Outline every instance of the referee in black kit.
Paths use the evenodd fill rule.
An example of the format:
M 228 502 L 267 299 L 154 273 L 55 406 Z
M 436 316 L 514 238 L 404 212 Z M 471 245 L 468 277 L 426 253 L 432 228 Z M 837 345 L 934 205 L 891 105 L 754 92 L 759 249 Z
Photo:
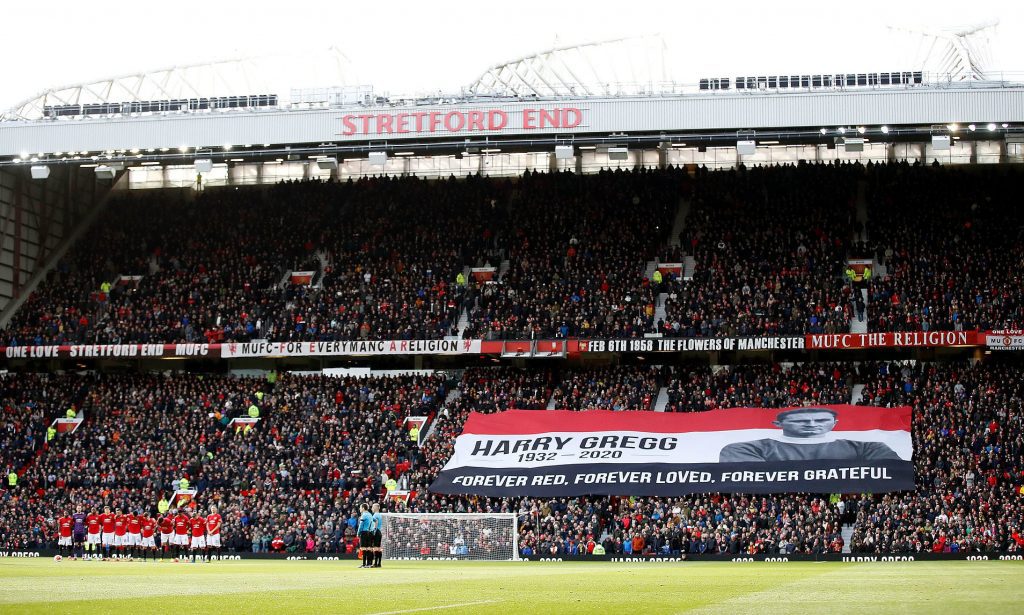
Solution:
M 358 525 L 358 533 L 363 564 L 359 568 L 367 568 L 372 567 L 373 557 L 372 547 L 374 543 L 371 530 L 373 522 L 371 514 L 368 511 L 366 504 L 361 504 Z
M 371 538 L 370 547 L 371 545 L 372 567 L 381 567 L 382 553 L 382 517 L 380 513 L 380 504 L 375 502 L 372 506 L 371 525 L 370 530 Z

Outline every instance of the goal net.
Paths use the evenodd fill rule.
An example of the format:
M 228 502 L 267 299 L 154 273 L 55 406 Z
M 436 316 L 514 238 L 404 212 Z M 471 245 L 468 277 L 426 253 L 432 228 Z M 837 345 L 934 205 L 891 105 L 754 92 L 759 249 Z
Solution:
M 384 559 L 443 559 L 505 561 L 518 560 L 518 525 L 516 515 L 508 513 L 479 514 L 433 513 L 389 513 L 383 515 L 382 542 Z

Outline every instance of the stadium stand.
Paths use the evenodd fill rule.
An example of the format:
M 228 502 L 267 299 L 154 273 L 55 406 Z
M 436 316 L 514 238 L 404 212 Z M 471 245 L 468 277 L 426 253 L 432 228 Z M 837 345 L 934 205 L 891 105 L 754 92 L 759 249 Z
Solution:
M 669 401 L 666 411 L 695 412 L 723 408 L 748 407 L 786 407 L 819 404 L 841 404 L 850 401 L 850 366 L 839 363 L 797 364 L 784 369 L 780 364 L 722 366 L 716 370 L 706 366 L 680 370 L 667 386 Z
M 391 511 L 517 513 L 524 554 L 585 555 L 600 543 L 608 553 L 691 554 L 883 553 L 1021 551 L 1024 371 L 1016 364 L 982 360 L 942 362 L 806 360 L 794 363 L 721 358 L 656 365 L 615 361 L 460 367 L 450 374 L 338 376 L 272 372 L 264 378 L 198 372 L 47 374 L 17 371 L 0 378 L 3 462 L 20 479 L 0 495 L 0 546 L 17 550 L 50 545 L 56 516 L 79 504 L 149 511 L 185 479 L 224 515 L 225 543 L 236 551 L 353 553 L 358 547 L 354 521 L 359 501 L 380 500 Z M 713 337 L 839 333 L 850 330 L 855 289 L 843 275 L 847 258 L 866 257 L 877 272 L 867 283 L 869 332 L 1023 328 L 1020 264 L 1024 259 L 1020 212 L 1012 202 L 1021 171 L 894 164 L 806 164 L 713 171 L 676 169 L 523 175 L 522 180 L 369 178 L 353 182 L 287 182 L 271 188 L 134 194 L 117 199 L 14 316 L 2 337 L 3 345 L 421 339 L 483 339 Z M 706 494 L 673 498 L 628 497 L 496 498 L 446 496 L 428 492 L 470 413 L 519 409 L 652 411 L 663 393 L 666 412 L 851 403 L 912 406 L 917 489 L 883 495 L 797 494 L 782 495 Z M 649 262 L 680 262 L 693 260 L 692 280 L 674 272 L 655 282 Z M 77 431 L 53 434 L 47 428 L 70 410 L 85 420 Z M 411 438 L 407 418 L 427 417 L 424 434 Z M 680 236 L 672 237 L 673 223 L 684 204 L 689 210 Z M 857 222 L 857 194 L 866 196 L 867 226 Z M 383 485 L 394 479 L 405 498 L 387 498 Z
M 654 328 L 655 292 L 645 274 L 645 265 L 667 239 L 678 207 L 685 176 L 681 169 L 603 172 L 589 178 L 570 174 L 526 174 L 514 193 L 506 211 L 496 211 L 498 233 L 495 248 L 507 257 L 510 267 L 497 284 L 484 284 L 470 305 L 470 335 L 495 338 L 528 339 L 535 337 L 637 337 Z
M 427 182 L 423 180 L 378 178 L 348 184 L 317 182 L 287 183 L 268 190 L 209 191 L 193 199 L 186 193 L 126 197 L 112 204 L 101 220 L 36 291 L 6 329 L 6 345 L 89 343 L 240 341 L 263 338 L 285 341 L 352 339 L 433 339 L 450 334 L 462 302 L 454 279 L 476 244 L 451 231 L 461 224 L 479 228 L 471 218 L 474 211 L 483 211 L 500 185 L 479 181 Z M 292 271 L 313 271 L 311 279 L 295 285 L 287 276 Z M 347 220 L 340 229 L 331 220 Z
M 971 552 L 1020 551 L 1019 519 L 1023 509 L 1019 491 L 1024 475 L 1019 456 L 1022 428 L 1018 415 L 1021 408 L 1020 367 L 955 364 L 905 368 L 894 363 L 867 365 L 858 373 L 830 364 L 794 366 L 789 377 L 761 387 L 762 404 L 786 406 L 801 400 L 806 404 L 849 401 L 845 382 L 866 379 L 864 403 L 879 405 L 911 404 L 916 425 L 935 425 L 914 432 L 918 486 L 915 492 L 872 496 L 809 495 L 759 496 L 716 494 L 678 498 L 523 498 L 516 502 L 481 499 L 453 502 L 433 497 L 423 509 L 457 511 L 519 511 L 522 546 L 535 554 L 563 556 L 592 550 L 600 542 L 609 553 L 696 554 L 700 553 L 769 554 L 842 552 L 846 545 L 857 553 Z M 724 368 L 725 377 L 716 379 L 695 369 L 684 378 L 710 388 L 713 398 L 734 394 L 731 374 L 782 372 L 781 366 Z M 808 383 L 808 397 L 797 398 L 791 383 L 801 377 Z M 845 545 L 841 529 L 844 523 L 853 525 L 853 544 Z M 446 460 L 450 450 L 438 456 Z
M 56 510 L 77 505 L 101 507 L 105 503 L 131 511 L 150 510 L 162 495 L 171 496 L 184 477 L 209 503 L 219 504 L 224 517 L 226 542 L 237 548 L 264 548 L 278 535 L 288 547 L 315 535 L 320 547 L 342 550 L 348 504 L 378 489 L 383 472 L 396 477 L 414 462 L 417 454 L 404 426 L 407 416 L 433 416 L 446 393 L 443 378 L 418 376 L 394 376 L 359 379 L 282 375 L 274 384 L 265 379 L 183 374 L 85 377 L 65 376 L 43 384 L 48 395 L 67 390 L 85 392 L 80 408 L 86 420 L 82 428 L 36 448 L 34 456 L 22 468 L 18 489 L 5 494 L 2 505 L 7 516 L 2 534 L 4 545 L 38 545 L 53 535 L 47 528 Z M 252 428 L 232 425 L 232 418 L 247 417 L 254 404 L 261 420 Z M 17 443 L 25 438 L 5 437 L 5 445 Z
M 452 334 L 464 305 L 470 310 L 469 336 L 513 337 L 586 335 L 635 336 L 653 328 L 654 298 L 643 264 L 666 236 L 677 208 L 681 170 L 602 173 L 594 176 L 527 174 L 516 188 L 479 178 L 433 182 L 409 178 L 372 178 L 353 183 L 291 182 L 267 190 L 209 191 L 192 200 L 187 193 L 125 198 L 114 205 L 32 296 L 4 331 L 4 345 L 83 343 L 351 340 L 362 339 L 438 339 Z M 498 285 L 474 280 L 456 283 L 466 268 L 500 265 L 504 260 L 511 264 Z M 310 279 L 295 285 L 287 276 L 292 271 L 312 271 Z M 331 220 L 348 221 L 337 229 Z
M 1021 455 L 1023 426 L 1021 416 L 1023 394 L 1020 368 L 1001 365 L 904 365 L 881 363 L 869 376 L 863 403 L 878 405 L 910 404 L 914 408 L 917 490 L 911 494 L 899 493 L 855 502 L 856 521 L 852 549 L 857 552 L 964 552 L 1006 549 L 1019 552 L 1023 546 L 1019 534 L 1024 505 L 1019 488 L 1024 479 Z
M 842 284 L 843 261 L 847 257 L 854 231 L 853 199 L 857 177 L 864 169 L 858 164 L 819 165 L 805 164 L 787 167 L 761 167 L 704 172 L 698 173 L 681 247 L 695 259 L 693 280 L 669 285 L 665 321 L 658 324 L 658 330 L 667 336 L 700 337 L 847 332 L 851 310 L 849 288 Z
M 604 369 L 576 370 L 563 374 L 562 383 L 554 390 L 553 399 L 554 409 L 583 410 L 587 409 L 620 410 L 651 410 L 660 387 L 661 369 L 653 366 L 645 367 L 618 366 Z
M 345 554 L 357 548 L 353 525 L 357 502 L 382 497 L 382 484 L 393 477 L 410 495 L 408 502 L 383 501 L 392 509 L 439 512 L 503 511 L 520 514 L 520 547 L 532 553 L 559 555 L 587 553 L 600 542 L 609 553 L 694 554 L 698 553 L 838 553 L 846 546 L 859 553 L 1020 551 L 1019 523 L 1024 511 L 1019 488 L 1024 479 L 1021 368 L 1001 364 L 878 363 L 860 364 L 735 365 L 712 371 L 705 367 L 568 369 L 471 368 L 464 371 L 451 399 L 443 376 L 375 376 L 364 378 L 288 375 L 267 379 L 191 374 L 4 377 L 5 423 L 3 450 L 19 451 L 24 464 L 19 484 L 0 498 L 0 545 L 11 548 L 36 548 L 52 540 L 54 518 L 73 505 L 113 504 L 147 511 L 183 477 L 188 477 L 204 502 L 218 504 L 223 514 L 226 544 L 235 550 L 304 549 Z M 675 498 L 468 498 L 427 493 L 426 487 L 450 455 L 454 439 L 470 411 L 494 412 L 516 407 L 543 411 L 553 395 L 581 387 L 581 408 L 611 400 L 643 400 L 659 381 L 673 391 L 673 409 L 690 412 L 745 403 L 773 407 L 848 402 L 853 381 L 865 383 L 862 403 L 883 406 L 909 403 L 914 410 L 917 489 L 911 492 L 873 496 L 708 494 Z M 86 417 L 82 428 L 46 443 L 19 433 L 36 433 L 71 402 Z M 432 435 L 419 446 L 409 440 L 405 417 L 437 415 Z M 260 422 L 249 430 L 230 426 L 230 418 L 244 416 L 252 403 L 260 409 Z M 843 545 L 842 525 L 853 525 L 852 544 Z M 614 383 L 612 395 L 605 386 L 587 384 Z
M 975 167 L 963 169 L 938 166 L 914 166 L 902 164 L 868 165 L 870 238 L 875 258 L 887 272 L 871 281 L 869 323 L 871 331 L 900 331 L 1021 329 L 1024 325 L 1021 291 L 1024 286 L 1020 265 L 1024 256 L 1023 215 L 1014 200 L 1023 175 L 1016 167 Z
M 606 172 L 594 175 L 527 174 L 517 183 L 473 178 L 432 182 L 411 178 L 371 178 L 349 183 L 289 182 L 270 189 L 210 190 L 194 198 L 183 192 L 125 197 L 114 203 L 11 320 L 1 338 L 5 346 L 73 343 L 299 341 L 471 338 L 502 339 L 639 337 L 654 332 L 670 338 L 845 333 L 855 315 L 854 290 L 843 275 L 847 258 L 867 255 L 875 266 L 867 306 L 868 331 L 1015 329 L 1023 324 L 1018 264 L 1024 254 L 1019 215 L 1010 202 L 1021 172 L 886 164 L 802 164 L 713 171 L 699 170 L 692 179 L 680 169 Z M 647 269 L 649 262 L 678 262 L 690 256 L 694 263 L 692 280 L 671 272 L 658 284 Z M 867 183 L 869 241 L 863 241 L 854 205 L 858 182 Z M 688 200 L 690 209 L 680 238 L 668 237 L 681 202 Z M 491 276 L 465 275 L 473 268 L 495 270 Z M 968 188 L 976 183 L 986 186 L 983 197 Z

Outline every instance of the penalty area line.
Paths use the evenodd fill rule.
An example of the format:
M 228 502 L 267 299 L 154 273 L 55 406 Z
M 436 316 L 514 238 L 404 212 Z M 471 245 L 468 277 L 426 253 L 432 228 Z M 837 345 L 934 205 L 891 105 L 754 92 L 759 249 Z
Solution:
M 438 610 L 464 607 L 469 606 L 488 604 L 492 604 L 498 602 L 497 600 L 485 600 L 481 601 L 477 601 L 453 604 L 409 609 L 374 613 L 369 615 L 398 615 L 402 614 Z

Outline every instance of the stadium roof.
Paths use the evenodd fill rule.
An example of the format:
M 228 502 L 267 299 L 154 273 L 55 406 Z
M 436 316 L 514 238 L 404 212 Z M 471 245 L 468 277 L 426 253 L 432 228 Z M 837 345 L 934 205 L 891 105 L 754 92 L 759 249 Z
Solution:
M 73 84 L 50 88 L 22 101 L 0 115 L 0 120 L 37 120 L 45 117 L 46 108 L 73 105 L 98 105 L 114 103 L 271 94 L 283 96 L 293 88 L 308 85 L 351 86 L 354 82 L 354 70 L 350 61 L 336 46 L 323 49 L 300 50 L 284 54 L 229 58 L 197 64 L 172 66 L 124 74 Z
M 360 82 L 349 59 L 336 48 L 228 60 L 135 73 L 46 90 L 11 109 L 0 121 L 0 164 L 74 162 L 74 155 L 127 154 L 142 158 L 159 150 L 203 151 L 261 147 L 276 156 L 295 145 L 367 148 L 374 144 L 381 149 L 447 142 L 462 149 L 472 140 L 508 142 L 517 139 L 546 147 L 555 139 L 609 138 L 621 135 L 649 140 L 675 134 L 705 142 L 736 140 L 737 131 L 769 131 L 774 139 L 818 138 L 817 130 L 851 126 L 913 127 L 913 131 L 891 135 L 928 135 L 930 126 L 956 122 L 1007 123 L 1013 131 L 1024 125 L 1024 85 L 1011 75 L 985 75 L 984 43 L 963 42 L 992 26 L 945 33 L 919 33 L 932 51 L 914 61 L 927 66 L 936 56 L 951 73 L 905 72 L 913 67 L 883 66 L 900 72 L 720 77 L 685 83 L 662 36 L 623 38 L 559 47 L 492 65 L 459 93 L 387 97 Z
M 541 52 L 500 63 L 489 68 L 466 88 L 468 93 L 478 96 L 524 96 L 557 97 L 641 95 L 662 92 L 671 87 L 676 78 L 664 40 L 660 35 L 615 39 L 584 44 L 555 47 Z
M 274 95 L 280 105 L 335 106 L 354 103 L 422 104 L 500 98 L 569 98 L 673 95 L 696 91 L 698 77 L 720 78 L 719 74 L 698 75 L 688 66 L 685 75 L 679 62 L 690 62 L 694 56 L 671 44 L 661 35 L 646 35 L 559 46 L 492 65 L 459 92 L 383 95 L 357 80 L 354 64 L 337 47 L 300 49 L 291 52 L 242 57 L 134 72 L 47 89 L 0 113 L 0 121 L 36 120 L 46 118 L 58 107 L 233 96 Z M 995 20 L 973 26 L 941 30 L 916 30 L 908 28 L 889 28 L 895 35 L 908 41 L 900 46 L 917 49 L 904 66 L 844 67 L 862 72 L 874 70 L 924 71 L 934 83 L 966 81 L 1005 80 L 1009 77 L 987 73 L 991 62 L 990 41 L 999 22 Z

